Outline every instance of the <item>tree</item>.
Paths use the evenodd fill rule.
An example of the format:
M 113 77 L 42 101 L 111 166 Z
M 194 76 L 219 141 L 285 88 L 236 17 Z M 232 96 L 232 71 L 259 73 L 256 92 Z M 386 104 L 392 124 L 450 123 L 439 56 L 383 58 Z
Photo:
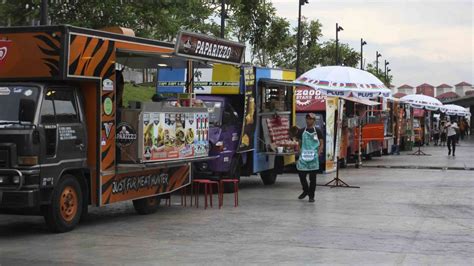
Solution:
M 5 26 L 20 26 L 36 24 L 39 20 L 40 6 L 41 0 L 18 0 L 14 1 L 12 0 L 0 2 L 0 25 Z
M 49 16 L 52 24 L 68 24 L 83 27 L 97 29 L 109 26 L 120 26 L 133 29 L 137 36 L 151 38 L 168 41 L 172 41 L 176 36 L 178 31 L 183 29 L 208 34 L 218 35 L 219 29 L 218 25 L 209 19 L 215 10 L 209 5 L 203 4 L 201 0 L 188 0 L 184 1 L 162 0 L 147 1 L 133 0 L 95 0 L 81 1 L 77 0 L 59 1 L 50 1 L 49 8 Z M 0 4 L 0 23 L 7 26 L 9 21 L 11 26 L 30 25 L 33 19 L 39 20 L 39 9 L 41 0 L 18 0 L 16 1 L 8 1 L 4 4 Z
M 268 45 L 275 45 L 268 42 L 268 36 L 269 30 L 277 31 L 277 25 L 285 25 L 284 19 L 276 17 L 276 11 L 271 2 L 248 0 L 231 0 L 229 3 L 229 16 L 228 25 L 231 31 L 238 41 L 243 43 L 248 42 L 251 49 L 251 58 L 250 62 L 256 62 L 264 66 L 268 65 Z
M 386 78 L 385 73 L 382 69 L 379 68 L 377 74 L 377 70 L 375 62 L 372 64 L 369 63 L 366 68 L 366 72 L 367 71 L 371 73 L 384 83 L 384 84 L 388 89 L 392 83 L 393 77 L 391 74 L 388 74 Z
M 301 22 L 301 35 L 300 68 L 303 73 L 317 66 L 322 66 L 335 65 L 335 41 L 332 40 L 321 43 L 322 33 L 321 29 L 322 25 L 319 20 L 313 20 L 309 21 L 304 17 Z M 270 41 L 278 43 L 280 38 L 282 45 L 276 54 L 270 57 L 273 64 L 280 67 L 293 69 L 296 68 L 296 49 L 297 29 L 295 28 L 292 35 L 288 36 L 282 33 L 284 29 L 277 33 L 275 40 Z M 339 55 L 344 65 L 354 67 L 358 64 L 361 55 L 347 44 L 341 43 L 339 45 Z

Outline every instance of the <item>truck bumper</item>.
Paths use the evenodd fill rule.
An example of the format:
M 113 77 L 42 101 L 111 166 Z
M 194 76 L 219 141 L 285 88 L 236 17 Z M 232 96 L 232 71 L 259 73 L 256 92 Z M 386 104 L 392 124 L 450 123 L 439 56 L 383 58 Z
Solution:
M 39 190 L 0 190 L 0 213 L 1 209 L 22 208 L 33 208 L 38 206 L 39 200 Z

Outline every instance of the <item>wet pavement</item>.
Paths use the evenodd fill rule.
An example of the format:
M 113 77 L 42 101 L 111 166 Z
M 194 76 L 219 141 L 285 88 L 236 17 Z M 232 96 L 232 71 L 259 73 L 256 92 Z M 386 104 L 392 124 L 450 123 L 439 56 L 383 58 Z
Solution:
M 263 186 L 257 177 L 242 179 L 240 194 L 240 207 L 233 208 L 232 195 L 226 195 L 224 208 L 220 210 L 216 208 L 204 210 L 180 206 L 179 196 L 174 196 L 172 207 L 162 207 L 157 214 L 145 216 L 136 215 L 130 202 L 117 204 L 103 208 L 91 208 L 90 218 L 73 231 L 65 234 L 49 234 L 41 217 L 0 216 L 0 265 L 101 264 L 113 265 L 128 264 L 217 264 L 293 264 L 424 265 L 474 265 L 474 176 L 472 171 L 455 171 L 406 169 L 350 168 L 342 171 L 340 176 L 351 185 L 359 185 L 360 189 L 317 187 L 315 204 L 296 199 L 301 189 L 296 174 L 287 174 L 279 177 L 275 186 Z M 332 176 L 318 176 L 318 183 L 328 182 Z
M 363 167 L 378 167 L 405 168 L 434 169 L 467 170 L 474 170 L 474 136 L 470 135 L 463 140 L 459 140 L 459 144 L 456 147 L 456 156 L 454 157 L 448 155 L 448 148 L 445 146 L 434 146 L 433 143 L 428 146 L 424 146 L 420 147 L 420 150 L 429 155 L 411 155 L 418 151 L 418 147 L 414 147 L 412 151 L 404 151 L 400 152 L 400 155 L 393 155 L 378 157 L 373 157 L 372 160 L 363 161 Z

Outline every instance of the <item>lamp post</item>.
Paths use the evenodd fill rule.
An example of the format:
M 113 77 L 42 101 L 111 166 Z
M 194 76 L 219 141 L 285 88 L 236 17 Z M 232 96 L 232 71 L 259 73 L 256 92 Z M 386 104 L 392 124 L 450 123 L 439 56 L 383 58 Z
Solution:
M 391 70 L 392 69 L 388 68 L 387 69 L 385 76 L 386 81 L 388 82 L 388 77 L 389 73 Z
M 41 1 L 40 14 L 40 25 L 48 25 L 48 0 L 43 0 Z
M 361 38 L 361 50 L 360 55 L 361 53 L 360 65 L 360 69 L 363 70 L 363 46 L 368 44 L 367 43 L 367 42 L 362 39 L 364 38 Z
M 308 0 L 299 0 L 298 6 L 299 4 L 298 18 L 298 22 L 297 41 L 297 50 L 296 69 L 296 76 L 298 77 L 300 74 L 300 55 L 301 37 L 301 7 L 304 5 L 309 3 Z
M 338 33 L 339 31 L 343 31 L 344 29 L 336 23 L 336 65 L 339 65 L 338 44 L 339 40 L 338 37 Z
M 378 62 L 379 57 L 383 56 L 379 53 L 378 52 L 377 50 L 376 53 L 376 72 L 378 76 L 379 72 L 378 63 L 379 61 Z
M 223 38 L 224 38 L 225 34 L 225 20 L 227 16 L 226 10 L 225 7 L 226 2 L 225 0 L 221 0 L 221 14 L 220 12 L 221 20 L 220 37 Z
M 387 65 L 389 65 L 389 61 L 388 63 L 387 60 L 384 60 L 385 72 L 384 70 L 385 75 L 385 79 L 387 79 Z

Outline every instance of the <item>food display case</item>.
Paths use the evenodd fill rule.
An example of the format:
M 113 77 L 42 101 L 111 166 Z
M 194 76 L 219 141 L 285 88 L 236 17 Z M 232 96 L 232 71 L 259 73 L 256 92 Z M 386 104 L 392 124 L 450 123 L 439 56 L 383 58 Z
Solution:
M 176 160 L 188 158 L 207 157 L 209 150 L 209 113 L 207 108 L 189 107 L 172 107 L 163 102 L 159 103 L 151 102 L 149 103 L 138 103 L 131 109 L 126 109 L 121 111 L 121 122 L 117 127 L 117 139 L 120 151 L 120 162 L 125 163 L 151 163 L 155 162 Z

